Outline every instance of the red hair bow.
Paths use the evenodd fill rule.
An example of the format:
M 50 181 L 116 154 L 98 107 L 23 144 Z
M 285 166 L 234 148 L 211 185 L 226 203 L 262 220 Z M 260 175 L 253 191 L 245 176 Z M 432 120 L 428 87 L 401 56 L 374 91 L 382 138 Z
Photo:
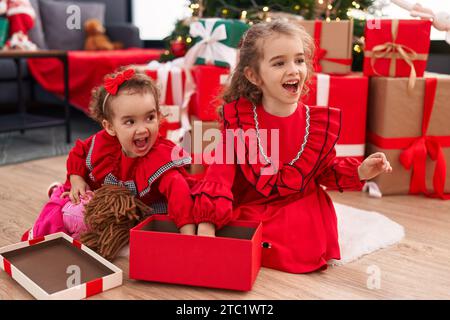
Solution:
M 112 95 L 116 95 L 119 87 L 122 84 L 126 81 L 131 79 L 135 74 L 135 70 L 133 69 L 128 69 L 118 74 L 114 77 L 109 77 L 105 79 L 104 84 L 106 91 Z

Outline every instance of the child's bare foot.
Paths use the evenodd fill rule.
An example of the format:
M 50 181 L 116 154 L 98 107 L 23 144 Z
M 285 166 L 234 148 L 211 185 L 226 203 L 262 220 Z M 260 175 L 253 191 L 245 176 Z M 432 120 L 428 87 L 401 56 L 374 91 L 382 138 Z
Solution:
M 198 224 L 197 235 L 215 237 L 215 225 L 211 223 L 206 222 Z
M 195 229 L 195 224 L 186 224 L 180 228 L 180 233 L 182 234 L 191 235 L 195 235 L 196 230 Z

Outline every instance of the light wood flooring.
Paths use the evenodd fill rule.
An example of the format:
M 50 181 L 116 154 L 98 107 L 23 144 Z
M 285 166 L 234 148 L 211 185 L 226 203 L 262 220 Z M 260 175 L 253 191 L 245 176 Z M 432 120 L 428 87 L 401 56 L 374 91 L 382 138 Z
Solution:
M 332 299 L 450 299 L 450 202 L 421 197 L 405 196 L 385 197 L 381 199 L 373 199 L 362 193 L 349 192 L 343 194 L 331 193 L 333 200 L 362 209 L 378 211 L 405 227 L 406 237 L 398 244 L 371 254 L 355 262 L 342 266 L 329 268 L 325 271 L 304 275 L 289 274 L 274 270 L 262 268 L 251 292 L 240 292 L 128 280 L 128 259 L 120 258 L 113 262 L 124 271 L 124 285 L 93 297 L 93 299 Z M 46 198 L 46 188 L 51 182 L 64 179 L 65 171 L 65 157 L 57 157 L 15 165 L 0 167 L 0 247 L 18 242 L 23 232 L 31 226 Z M 4 272 L 0 272 L 0 299 L 33 299 L 30 295 Z M 368 289 L 367 282 L 369 277 L 368 270 L 372 266 L 379 267 L 381 278 L 380 289 Z

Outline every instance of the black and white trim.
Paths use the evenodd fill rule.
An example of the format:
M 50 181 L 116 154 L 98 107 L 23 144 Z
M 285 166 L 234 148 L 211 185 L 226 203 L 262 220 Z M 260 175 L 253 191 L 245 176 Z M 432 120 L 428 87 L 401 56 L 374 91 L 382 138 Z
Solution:
M 143 197 L 150 191 L 152 183 L 157 179 L 164 173 L 169 170 L 175 167 L 180 167 L 191 163 L 192 161 L 191 157 L 188 157 L 172 161 L 164 165 L 157 170 L 148 180 L 148 187 L 143 190 L 139 195 L 141 198 Z
M 125 181 L 121 181 L 116 178 L 113 174 L 109 173 L 105 178 L 104 180 L 104 184 L 107 185 L 115 185 L 125 187 L 135 196 L 138 194 L 136 185 L 134 181 L 133 180 Z

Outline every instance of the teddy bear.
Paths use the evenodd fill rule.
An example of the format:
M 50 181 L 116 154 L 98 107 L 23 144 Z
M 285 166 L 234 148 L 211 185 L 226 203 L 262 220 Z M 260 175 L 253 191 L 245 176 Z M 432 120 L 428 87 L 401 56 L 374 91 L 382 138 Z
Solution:
M 0 0 L 0 16 L 5 15 L 9 23 L 9 30 L 8 39 L 3 49 L 4 50 L 36 50 L 37 46 L 28 38 L 28 32 L 33 28 L 35 19 L 35 12 L 29 0 Z
M 84 49 L 92 51 L 95 50 L 108 50 L 121 49 L 123 48 L 123 44 L 119 42 L 111 42 L 109 38 L 105 34 L 106 31 L 101 22 L 97 19 L 88 19 L 84 24 L 84 28 L 86 36 Z

